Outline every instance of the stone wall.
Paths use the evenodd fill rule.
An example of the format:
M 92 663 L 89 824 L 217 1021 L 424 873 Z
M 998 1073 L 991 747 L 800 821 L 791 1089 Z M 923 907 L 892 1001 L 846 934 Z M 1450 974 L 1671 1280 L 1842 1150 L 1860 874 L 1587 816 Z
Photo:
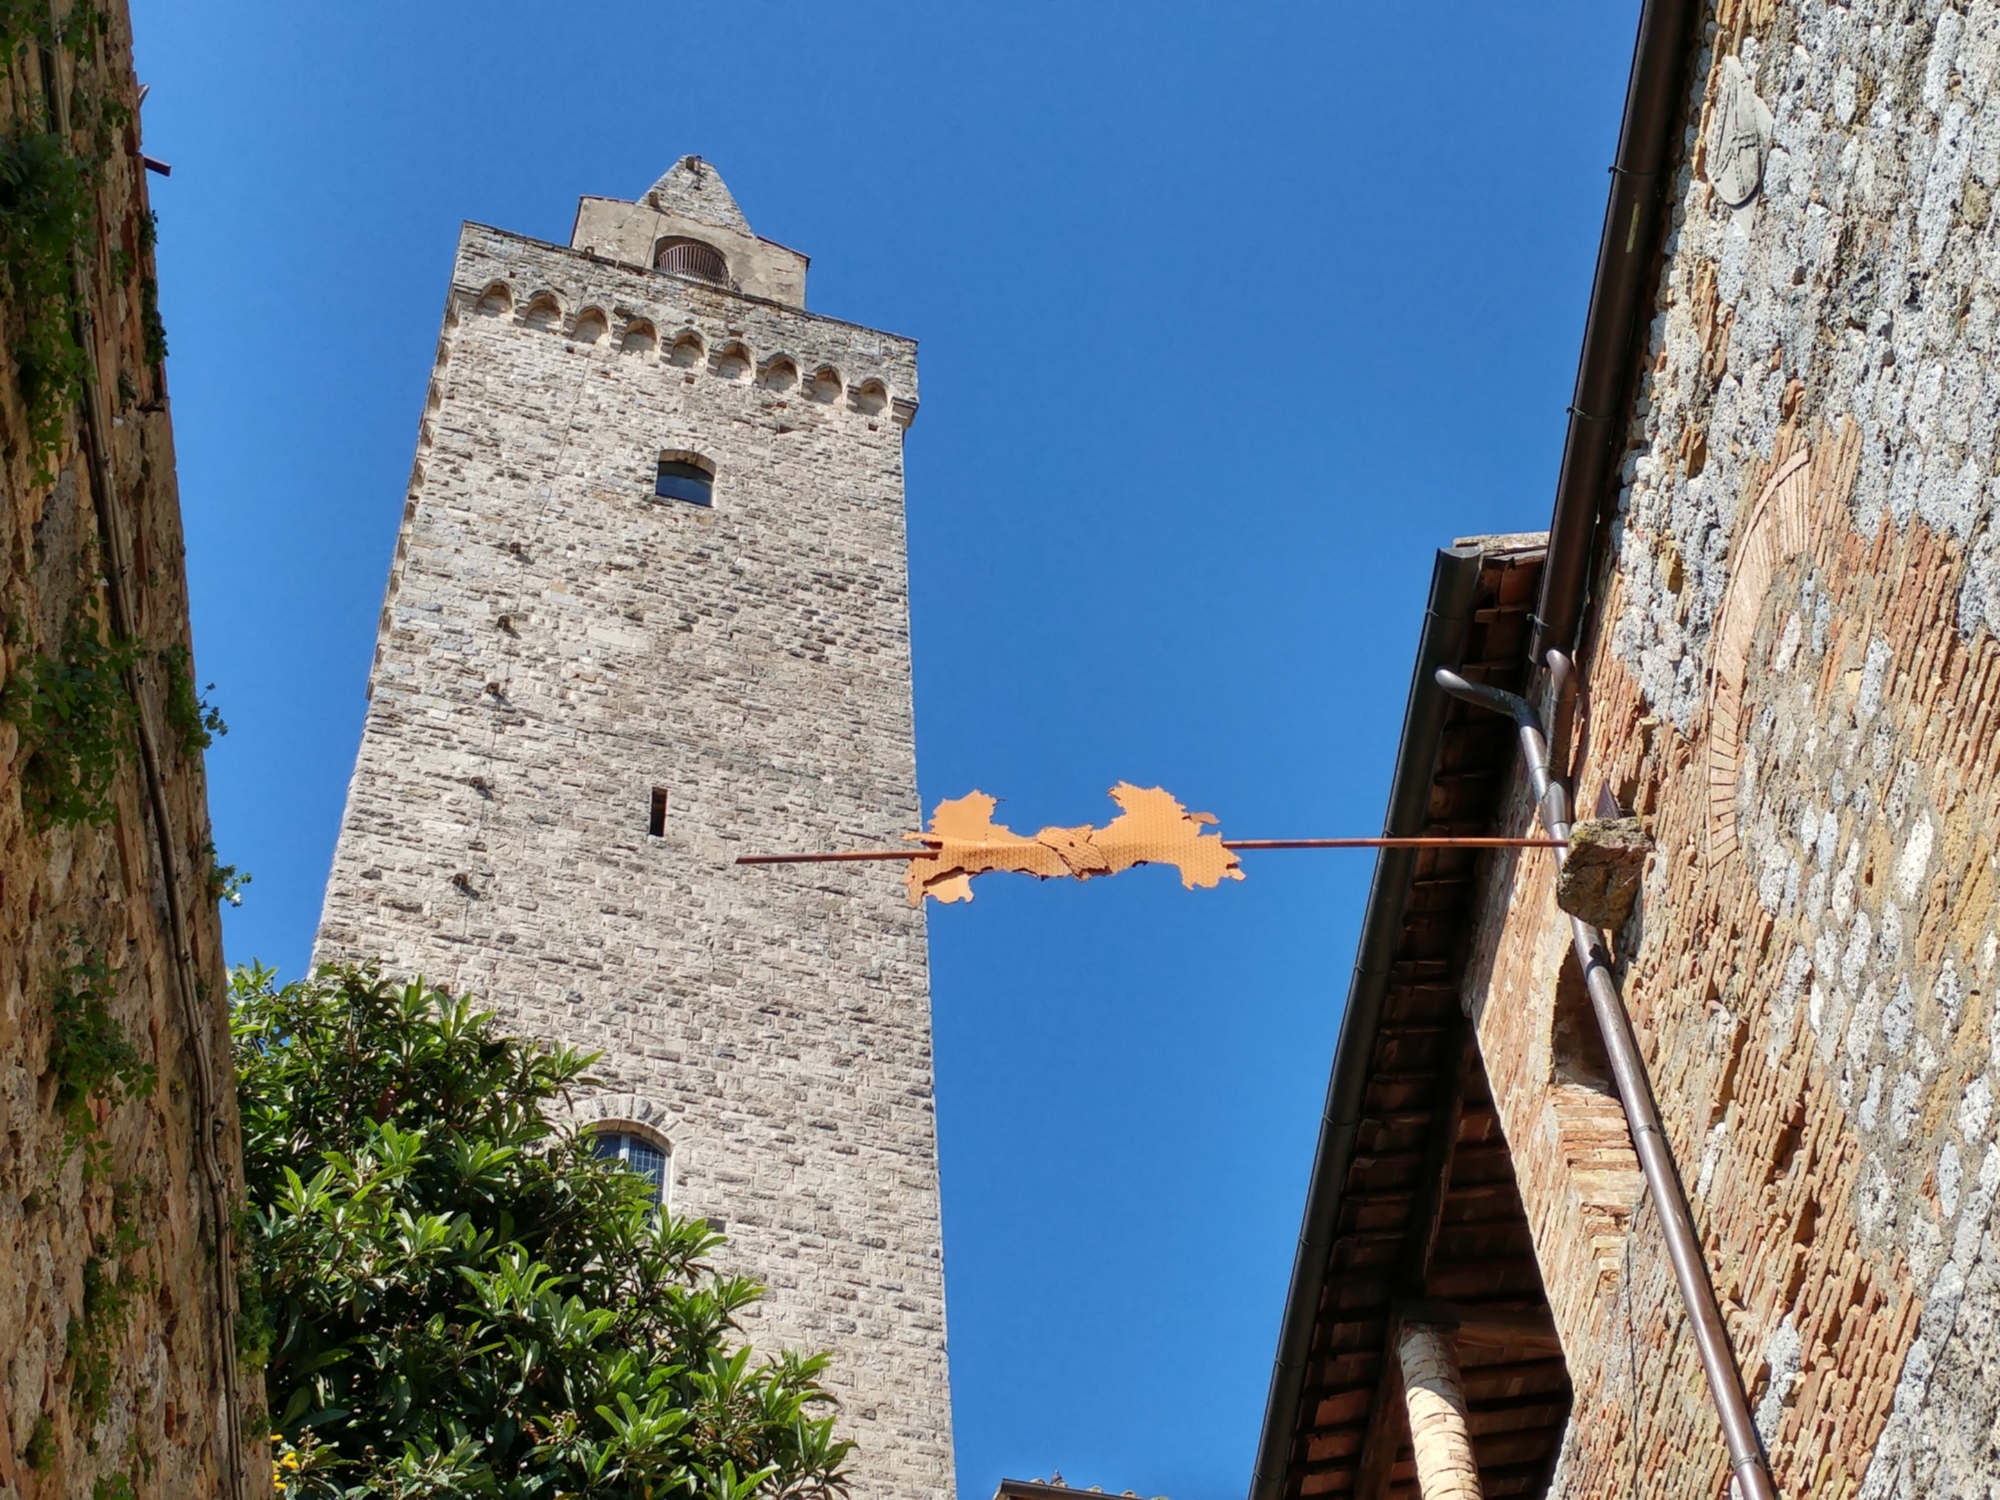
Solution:
M 154 319 L 152 241 L 125 5 L 112 0 L 102 33 L 78 36 L 67 53 L 20 36 L 0 89 L 9 160 L 0 410 L 4 718 L 0 717 L 0 1362 L 0 1498 L 268 1494 L 270 1469 L 261 1444 L 241 1442 L 261 1405 L 261 1379 L 249 1360 L 236 1372 L 231 1227 L 241 1185 L 223 970 L 199 737 L 189 729 L 191 670 L 182 538 L 163 356 Z M 21 233 L 29 220 L 46 225 L 75 158 L 91 163 L 83 188 L 88 211 L 66 257 L 59 223 L 41 284 Z M 77 805 L 57 807 L 47 793 L 80 765 L 104 777 Z M 67 348 L 90 383 L 66 390 L 57 363 Z M 29 707 L 37 690 L 70 697 L 66 728 L 45 696 L 41 713 Z
M 902 487 L 902 437 L 917 396 L 912 342 L 692 281 L 469 225 L 462 236 L 382 624 L 364 736 L 326 899 L 319 954 L 375 960 L 479 997 L 517 1031 L 604 1050 L 604 1091 L 581 1116 L 640 1129 L 671 1149 L 672 1207 L 726 1227 L 724 1262 L 771 1287 L 748 1332 L 760 1347 L 828 1348 L 862 1498 L 949 1495 L 952 1483 L 924 924 L 884 866 L 734 867 L 738 853 L 878 845 L 917 825 Z M 654 497 L 655 463 L 676 453 L 713 467 L 713 506 Z M 649 832 L 656 790 L 667 809 L 658 835 Z
M 1645 376 L 1585 653 L 1588 698 L 1570 769 L 1586 810 L 1602 786 L 1651 819 L 1657 846 L 1638 911 L 1618 942 L 1624 982 L 1782 1494 L 1988 1495 L 2000 1470 L 2000 1263 L 1989 1234 L 2000 1172 L 1993 1093 L 2000 1038 L 1996 1006 L 2000 541 L 1996 524 L 2000 306 L 2000 5 L 1754 3 L 1711 6 L 1697 63 Z M 1499 872 L 1471 993 L 1579 1393 L 1558 1494 L 1715 1495 L 1727 1468 L 1649 1206 L 1628 1175 L 1591 1222 L 1574 1211 L 1604 1189 L 1565 1154 L 1561 1101 L 1547 1059 L 1564 948 L 1546 856 Z M 1623 1217 L 1610 1240 L 1587 1224 Z

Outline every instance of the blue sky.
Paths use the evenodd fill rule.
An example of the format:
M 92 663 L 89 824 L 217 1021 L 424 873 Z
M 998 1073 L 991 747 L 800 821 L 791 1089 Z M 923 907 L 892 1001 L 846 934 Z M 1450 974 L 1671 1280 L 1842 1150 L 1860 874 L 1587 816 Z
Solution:
M 967 4 L 243 3 L 134 0 L 147 149 L 175 169 L 153 183 L 199 666 L 233 727 L 209 756 L 218 847 L 256 878 L 228 925 L 229 956 L 302 969 L 361 726 L 364 682 L 458 224 L 466 218 L 564 242 L 579 193 L 634 197 L 682 153 L 713 160 L 759 232 L 811 253 L 814 309 L 919 338 L 924 403 L 907 448 L 920 779 L 926 804 L 981 786 L 1017 826 L 1101 820 L 1112 781 L 1160 782 L 1243 838 L 1367 833 L 1378 829 L 1433 549 L 1457 535 L 1546 525 L 1637 11 L 1636 4 Z M 1160 869 L 1084 886 L 984 880 L 977 903 L 930 916 L 952 1368 L 960 1494 L 981 1500 L 1004 1474 L 1198 1500 L 1240 1496 L 1247 1482 L 1322 1095 L 1370 867 L 1367 855 L 1263 854 L 1242 884 L 1191 894 Z

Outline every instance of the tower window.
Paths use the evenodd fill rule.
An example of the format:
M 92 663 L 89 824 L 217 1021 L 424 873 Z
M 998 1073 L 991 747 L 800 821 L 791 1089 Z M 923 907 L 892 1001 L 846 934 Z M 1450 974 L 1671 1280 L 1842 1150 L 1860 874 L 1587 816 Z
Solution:
M 705 507 L 712 505 L 713 472 L 702 464 L 683 457 L 662 457 L 658 463 L 655 488 L 655 497 L 678 500 Z
M 618 1161 L 653 1184 L 662 1203 L 667 1202 L 669 1181 L 669 1155 L 664 1145 L 644 1136 L 628 1131 L 600 1130 L 592 1134 L 592 1144 L 595 1155 L 601 1159 Z
M 652 788 L 649 822 L 649 835 L 656 838 L 663 837 L 668 807 L 668 799 L 667 790 L 661 786 Z
M 655 250 L 654 263 L 656 269 L 724 285 L 728 283 L 727 265 L 724 256 L 712 246 L 696 240 L 677 238 L 670 238 L 660 242 Z

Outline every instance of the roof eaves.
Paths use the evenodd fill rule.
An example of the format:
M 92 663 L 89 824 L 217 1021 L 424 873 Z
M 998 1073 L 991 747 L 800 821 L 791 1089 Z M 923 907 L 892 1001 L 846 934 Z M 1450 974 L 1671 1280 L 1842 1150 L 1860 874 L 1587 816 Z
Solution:
M 1378 858 L 1358 942 L 1356 960 L 1335 1053 L 1251 1485 L 1250 1500 L 1281 1500 L 1342 1194 L 1352 1157 L 1386 992 L 1418 855 L 1410 849 L 1387 849 Z M 1433 681 L 1438 667 L 1457 667 L 1463 657 L 1485 554 L 1478 540 L 1438 552 L 1383 829 L 1385 836 L 1412 836 L 1422 831 L 1450 699 Z

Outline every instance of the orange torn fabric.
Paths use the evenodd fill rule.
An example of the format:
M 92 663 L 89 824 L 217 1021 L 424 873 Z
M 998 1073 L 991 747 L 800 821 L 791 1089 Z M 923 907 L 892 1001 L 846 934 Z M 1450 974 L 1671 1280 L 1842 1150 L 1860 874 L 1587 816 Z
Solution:
M 1108 793 L 1122 811 L 1106 827 L 1048 827 L 1027 838 L 991 821 L 997 800 L 979 791 L 939 803 L 927 832 L 903 835 L 931 850 L 910 860 L 905 878 L 911 905 L 921 905 L 926 894 L 944 904 L 972 900 L 971 877 L 990 871 L 1008 871 L 1048 878 L 1070 876 L 1081 879 L 1113 874 L 1143 863 L 1171 864 L 1179 868 L 1185 888 L 1212 888 L 1225 878 L 1243 880 L 1238 857 L 1224 847 L 1220 835 L 1201 832 L 1218 821 L 1208 813 L 1190 813 L 1163 788 L 1145 789 L 1121 782 Z

